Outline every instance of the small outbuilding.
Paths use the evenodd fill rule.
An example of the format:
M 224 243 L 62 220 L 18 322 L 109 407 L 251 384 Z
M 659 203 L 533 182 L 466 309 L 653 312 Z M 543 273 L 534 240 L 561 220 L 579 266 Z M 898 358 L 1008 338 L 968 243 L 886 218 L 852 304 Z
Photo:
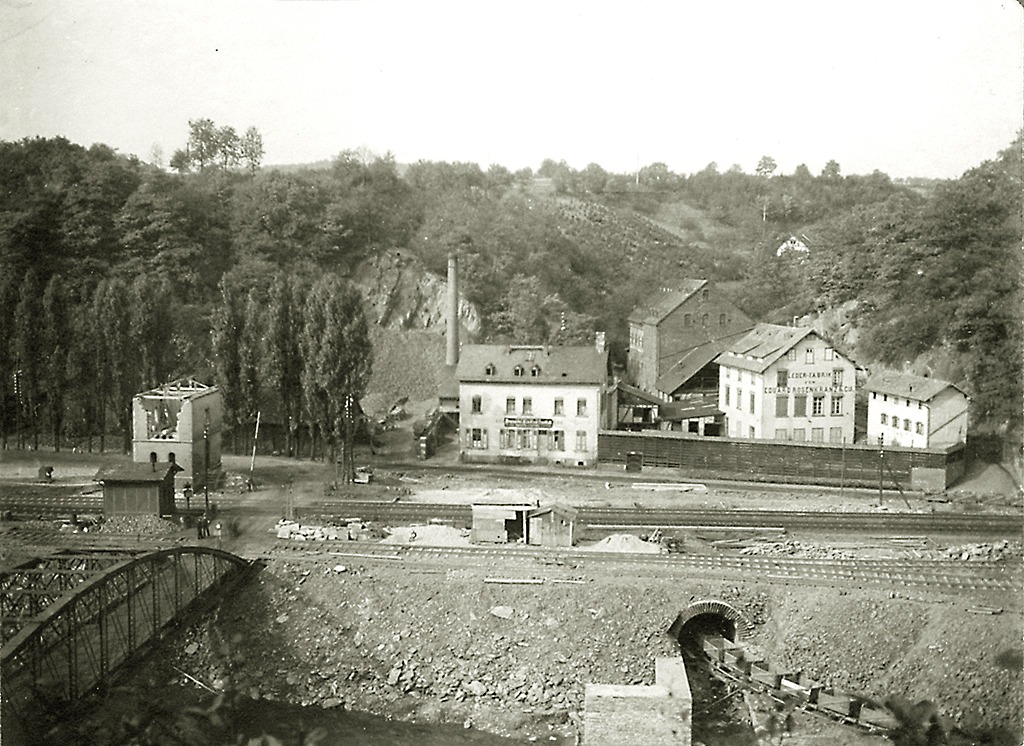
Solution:
M 104 515 L 108 517 L 115 515 L 167 515 L 174 512 L 174 475 L 182 470 L 175 462 L 152 462 L 145 463 L 130 463 L 101 469 L 94 478 L 103 486 Z
M 571 507 L 557 503 L 539 507 L 529 512 L 528 517 L 528 524 L 527 543 L 531 545 L 554 547 L 571 547 L 574 542 L 574 523 L 578 512 Z
M 536 508 L 539 503 L 499 497 L 490 499 L 484 498 L 474 502 L 471 507 L 472 519 L 471 543 L 495 543 L 526 542 L 529 529 L 528 514 Z

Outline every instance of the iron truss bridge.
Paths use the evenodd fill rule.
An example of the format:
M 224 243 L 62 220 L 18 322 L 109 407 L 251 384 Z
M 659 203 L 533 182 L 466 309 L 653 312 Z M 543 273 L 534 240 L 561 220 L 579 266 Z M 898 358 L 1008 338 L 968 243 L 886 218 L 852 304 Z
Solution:
M 120 664 L 198 606 L 230 591 L 255 566 L 249 561 L 212 547 L 186 546 L 147 552 L 124 550 L 65 550 L 27 561 L 0 574 L 0 620 L 2 624 L 2 647 L 0 653 L 3 723 L 14 731 L 24 723 L 39 723 L 100 685 Z

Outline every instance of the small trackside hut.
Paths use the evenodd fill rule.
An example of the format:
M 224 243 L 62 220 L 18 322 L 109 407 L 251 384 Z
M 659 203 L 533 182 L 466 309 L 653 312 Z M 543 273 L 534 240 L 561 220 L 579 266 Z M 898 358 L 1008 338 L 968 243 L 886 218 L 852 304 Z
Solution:
M 102 469 L 93 478 L 102 484 L 103 492 L 104 513 L 106 517 L 117 515 L 169 515 L 174 512 L 175 474 L 183 470 L 174 461 L 160 462 L 154 460 L 147 463 L 130 463 Z
M 574 543 L 574 524 L 578 513 L 574 508 L 556 503 L 536 508 L 528 513 L 528 521 L 527 544 L 537 546 L 560 547 L 571 547 Z
M 539 506 L 536 501 L 516 500 L 512 498 L 480 498 L 471 505 L 472 517 L 471 542 L 475 544 L 480 543 L 505 543 L 526 542 L 529 530 L 528 514 Z

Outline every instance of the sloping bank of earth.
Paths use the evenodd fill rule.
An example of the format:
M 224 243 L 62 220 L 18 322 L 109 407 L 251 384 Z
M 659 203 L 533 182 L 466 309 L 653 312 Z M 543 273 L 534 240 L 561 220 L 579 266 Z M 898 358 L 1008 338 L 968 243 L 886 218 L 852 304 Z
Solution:
M 655 657 L 679 655 L 678 645 L 665 634 L 676 614 L 694 599 L 713 598 L 729 603 L 759 625 L 754 644 L 774 662 L 801 670 L 842 689 L 882 699 L 891 694 L 935 701 L 952 723 L 1001 743 L 1020 743 L 1022 677 L 1019 602 L 997 617 L 968 614 L 972 600 L 947 597 L 911 600 L 882 592 L 699 582 L 638 577 L 635 572 L 585 571 L 559 565 L 546 574 L 563 580 L 540 585 L 487 583 L 489 575 L 516 576 L 516 571 L 462 567 L 362 565 L 352 559 L 328 558 L 308 561 L 272 561 L 250 585 L 196 625 L 177 633 L 169 664 L 181 671 L 174 683 L 189 683 L 185 674 L 216 688 L 224 687 L 251 698 L 381 714 L 400 720 L 464 725 L 521 740 L 573 743 L 580 729 L 586 683 L 652 684 Z M 517 577 L 540 577 L 541 572 L 524 570 Z

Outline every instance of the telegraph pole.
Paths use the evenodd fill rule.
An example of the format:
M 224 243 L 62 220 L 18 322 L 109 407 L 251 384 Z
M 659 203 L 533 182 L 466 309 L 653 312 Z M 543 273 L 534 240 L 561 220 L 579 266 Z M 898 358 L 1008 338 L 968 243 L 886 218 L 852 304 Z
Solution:
M 879 460 L 878 464 L 879 484 L 878 491 L 879 497 L 878 502 L 878 506 L 881 507 L 883 503 L 883 475 L 884 453 L 883 445 L 884 435 L 879 435 Z
M 209 505 L 209 466 L 210 454 L 209 431 L 209 413 L 207 409 L 205 418 L 204 431 L 204 489 L 205 511 L 209 516 L 210 503 Z

